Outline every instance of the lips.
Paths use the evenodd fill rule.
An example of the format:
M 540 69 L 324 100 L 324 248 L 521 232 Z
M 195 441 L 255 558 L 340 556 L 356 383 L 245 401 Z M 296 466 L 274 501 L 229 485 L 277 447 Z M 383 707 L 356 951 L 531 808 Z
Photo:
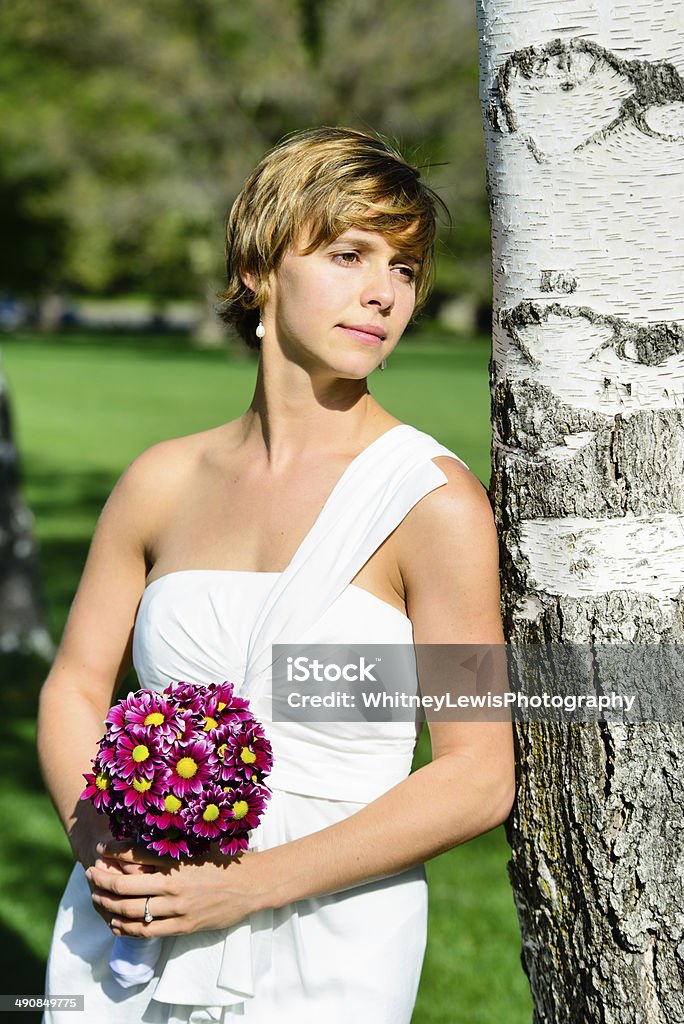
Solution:
M 359 341 L 365 344 L 377 347 L 386 339 L 386 332 L 379 326 L 370 324 L 354 325 L 349 325 L 341 324 L 340 327 Z

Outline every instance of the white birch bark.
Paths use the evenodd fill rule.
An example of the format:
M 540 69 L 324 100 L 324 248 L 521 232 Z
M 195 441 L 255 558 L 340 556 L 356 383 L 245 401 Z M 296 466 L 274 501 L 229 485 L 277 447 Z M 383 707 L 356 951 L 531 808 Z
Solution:
M 494 317 L 491 375 L 494 433 L 492 491 L 501 538 L 503 605 L 507 639 L 520 642 L 683 643 L 684 633 L 684 8 L 678 0 L 477 0 L 483 113 L 492 226 Z M 536 1022 L 620 1024 L 684 1022 L 684 742 L 681 724 L 653 723 L 634 725 L 519 725 L 517 731 L 520 771 L 518 800 L 507 829 L 513 850 L 509 869 L 523 936 L 522 959 L 531 984 Z
M 19 494 L 19 462 L 12 430 L 7 386 L 0 373 L 0 655 L 11 652 L 29 652 L 48 657 L 54 653 L 53 645 L 44 626 L 42 596 L 32 533 L 33 517 Z

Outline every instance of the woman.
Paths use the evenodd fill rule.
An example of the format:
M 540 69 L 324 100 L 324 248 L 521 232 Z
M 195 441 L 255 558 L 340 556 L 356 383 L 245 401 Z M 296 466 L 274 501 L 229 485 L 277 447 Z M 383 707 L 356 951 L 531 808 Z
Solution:
M 319 129 L 288 138 L 263 159 L 235 203 L 228 222 L 225 319 L 261 351 L 255 394 L 245 414 L 223 426 L 156 445 L 137 458 L 118 481 L 102 513 L 60 648 L 40 699 L 39 748 L 47 783 L 78 861 L 60 907 L 48 972 L 48 992 L 85 993 L 87 1018 L 101 1022 L 342 1022 L 401 1024 L 411 1018 L 425 945 L 425 860 L 506 820 L 513 797 L 512 743 L 507 724 L 432 723 L 433 761 L 409 776 L 415 725 L 266 723 L 274 749 L 273 795 L 250 852 L 233 861 L 221 857 L 175 866 L 110 839 L 107 823 L 77 799 L 116 687 L 133 660 L 142 685 L 161 689 L 175 679 L 240 682 L 261 719 L 268 718 L 270 649 L 273 642 L 462 644 L 501 644 L 496 535 L 485 490 L 456 455 L 386 412 L 368 392 L 367 376 L 386 362 L 429 288 L 437 199 L 400 155 L 374 136 L 344 129 Z M 118 987 L 107 965 L 113 935 L 164 937 L 164 951 L 152 980 L 135 990 Z

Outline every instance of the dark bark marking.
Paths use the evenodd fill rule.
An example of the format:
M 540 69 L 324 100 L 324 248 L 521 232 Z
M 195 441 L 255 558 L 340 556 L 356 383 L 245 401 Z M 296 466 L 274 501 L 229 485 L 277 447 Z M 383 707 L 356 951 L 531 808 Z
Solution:
M 581 53 L 590 55 L 595 59 L 589 74 L 594 72 L 600 61 L 629 80 L 633 89 L 633 93 L 622 101 L 618 115 L 608 124 L 575 147 L 576 151 L 605 137 L 623 123 L 631 120 L 644 134 L 670 141 L 679 141 L 680 137 L 656 132 L 646 121 L 645 114 L 650 107 L 675 102 L 684 102 L 684 81 L 673 64 L 665 61 L 626 60 L 589 39 L 577 37 L 568 39 L 557 38 L 542 46 L 531 46 L 520 49 L 511 54 L 500 68 L 491 91 L 486 113 L 488 122 L 494 131 L 513 133 L 521 128 L 509 95 L 514 74 L 518 73 L 528 80 L 544 77 L 547 67 L 552 61 L 568 74 L 567 81 L 560 86 L 565 91 L 571 91 L 576 84 L 573 80 L 573 55 Z M 533 139 L 528 137 L 527 145 L 539 163 L 549 159 L 541 152 Z
M 592 354 L 591 359 L 605 348 L 613 347 L 619 357 L 629 362 L 652 366 L 659 365 L 672 355 L 684 353 L 684 325 L 677 322 L 657 322 L 647 325 L 636 323 L 615 315 L 599 313 L 587 306 L 570 306 L 555 302 L 546 304 L 525 299 L 513 308 L 500 310 L 499 321 L 520 350 L 534 367 L 541 363 L 534 357 L 525 344 L 521 332 L 525 327 L 544 323 L 551 315 L 569 319 L 583 318 L 593 325 L 609 327 L 612 332 L 612 337 L 598 346 Z M 626 351 L 628 344 L 632 348 L 634 355 Z
M 564 293 L 569 294 L 576 291 L 578 284 L 577 279 L 573 276 L 562 271 L 542 270 L 540 277 L 540 291 L 544 293 Z

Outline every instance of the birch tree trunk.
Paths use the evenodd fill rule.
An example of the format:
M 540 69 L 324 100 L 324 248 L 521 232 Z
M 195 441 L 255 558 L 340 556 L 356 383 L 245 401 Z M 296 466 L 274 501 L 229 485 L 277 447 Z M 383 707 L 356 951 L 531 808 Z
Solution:
M 52 644 L 44 625 L 42 595 L 32 536 L 32 516 L 19 494 L 19 466 L 17 449 L 14 441 L 6 383 L 0 373 L 0 654 L 18 651 L 35 653 L 48 657 L 54 653 Z
M 494 437 L 491 493 L 501 536 L 504 621 L 509 642 L 682 644 L 684 633 L 684 15 L 679 0 L 477 0 L 483 113 L 492 229 L 494 313 L 491 377 Z M 509 870 L 522 932 L 522 959 L 535 1003 L 534 1022 L 620 1024 L 684 1022 L 684 741 L 681 723 L 649 722 L 638 724 L 518 725 L 519 796 L 507 829 L 513 852 Z

